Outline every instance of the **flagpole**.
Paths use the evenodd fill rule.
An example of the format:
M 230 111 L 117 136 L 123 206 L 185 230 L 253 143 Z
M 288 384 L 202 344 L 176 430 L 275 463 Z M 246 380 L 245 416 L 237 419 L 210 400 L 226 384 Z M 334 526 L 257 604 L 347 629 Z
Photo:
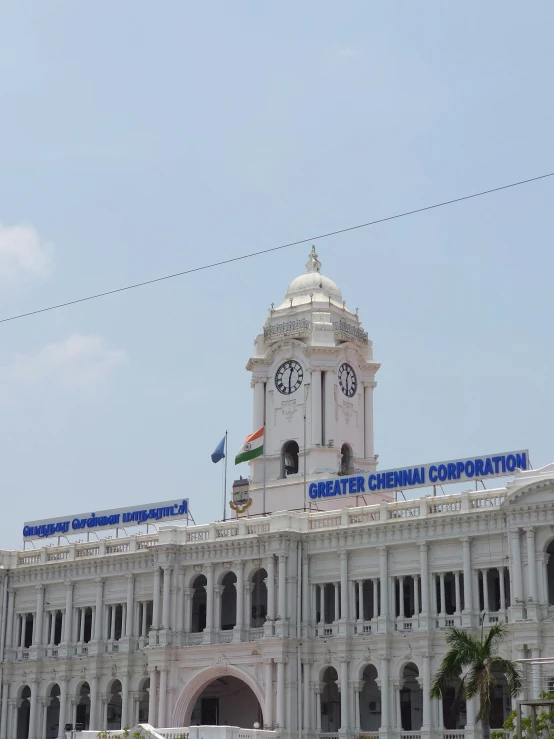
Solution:
M 225 523 L 226 517 L 226 497 L 227 475 L 227 441 L 228 433 L 226 429 L 225 436 L 225 442 L 224 447 L 225 457 L 224 478 L 223 501 L 223 520 Z
M 265 516 L 266 510 L 266 440 L 266 427 L 264 421 L 263 450 L 263 458 L 264 456 L 263 463 L 263 513 Z
M 304 511 L 306 511 L 307 503 L 307 494 L 306 496 L 307 491 L 306 472 L 307 472 L 306 467 L 307 460 L 306 439 L 306 413 L 304 409 L 304 468 L 303 473 L 304 481 L 303 479 L 304 487 Z

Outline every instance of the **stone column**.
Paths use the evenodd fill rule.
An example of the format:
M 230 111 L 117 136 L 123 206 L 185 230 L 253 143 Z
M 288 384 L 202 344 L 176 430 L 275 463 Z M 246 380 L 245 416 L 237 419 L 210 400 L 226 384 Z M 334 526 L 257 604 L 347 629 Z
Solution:
M 535 541 L 535 529 L 532 527 L 525 528 L 527 549 L 528 572 L 529 586 L 529 598 L 532 603 L 538 603 L 537 571 L 536 564 Z
M 159 705 L 158 724 L 164 727 L 169 723 L 167 719 L 166 712 L 167 684 L 167 668 L 161 667 L 159 671 L 160 675 Z
M 454 574 L 455 580 L 455 615 L 459 615 L 461 611 L 460 604 L 461 606 L 460 578 L 460 574 L 457 570 Z
M 305 733 L 311 730 L 310 703 L 310 678 L 311 662 L 309 659 L 303 661 L 303 727 Z
M 423 664 L 422 675 L 422 690 L 423 694 L 422 717 L 422 731 L 429 731 L 431 726 L 431 707 L 430 692 L 431 686 L 430 663 L 430 656 L 425 653 L 422 657 Z
M 341 707 L 341 733 L 347 733 L 350 727 L 349 708 L 348 679 L 348 661 L 346 657 L 341 657 L 340 666 L 340 685 Z
M 309 559 L 307 555 L 302 558 L 302 613 L 303 635 L 305 639 L 307 636 L 307 628 L 311 621 L 310 606 L 310 593 L 309 570 Z
M 6 641 L 6 648 L 9 648 L 13 646 L 13 634 L 14 612 L 14 592 L 12 589 L 8 588 L 7 596 L 8 600 L 7 611 L 7 618 Z
M 519 529 L 511 529 L 511 547 L 512 563 L 511 561 L 513 584 L 513 600 L 517 603 L 523 603 L 522 572 L 520 538 Z
M 325 587 L 324 583 L 319 585 L 320 605 L 320 619 L 319 623 L 323 624 L 326 623 L 325 604 Z
M 334 621 L 338 621 L 341 616 L 340 608 L 339 603 L 340 583 L 334 581 L 333 585 L 334 593 Z
M 280 729 L 285 728 L 285 665 L 286 661 L 285 658 L 279 657 L 275 660 L 277 664 L 277 724 Z
M 67 581 L 65 582 L 66 592 L 66 599 L 63 626 L 64 624 L 64 632 L 63 641 L 68 645 L 71 641 L 72 619 L 73 583 Z
M 440 606 L 441 616 L 444 621 L 446 614 L 445 590 L 445 573 L 440 573 Z
M 381 595 L 380 612 L 381 625 L 379 631 L 387 631 L 387 624 L 389 612 L 389 598 L 388 575 L 387 548 L 384 546 L 380 546 L 379 548 L 380 575 L 380 591 Z
M 393 682 L 394 695 L 395 711 L 396 714 L 395 719 L 395 723 L 398 735 L 402 731 L 401 710 L 401 697 L 400 695 L 403 684 L 403 679 L 394 679 Z
M 176 617 L 175 629 L 180 633 L 182 633 L 184 629 L 184 621 L 185 617 L 184 604 L 185 599 L 184 596 L 184 568 L 180 565 L 177 570 L 177 594 Z
M 49 703 L 50 699 L 44 696 L 39 696 L 38 700 L 40 708 L 39 711 L 38 728 L 39 726 L 39 737 L 43 738 L 46 737 L 47 731 L 47 707 Z
M 0 736 L 3 739 L 7 737 L 8 725 L 7 726 L 8 712 L 8 706 L 9 686 L 9 682 L 4 682 L 2 686 L 2 699 L 1 703 L 0 724 Z
M 34 623 L 33 644 L 38 645 L 42 643 L 43 629 L 44 599 L 44 585 L 37 585 L 36 588 L 37 597 L 36 606 L 36 618 Z
M 39 682 L 38 678 L 33 678 L 30 682 L 30 689 L 31 693 L 30 700 L 29 728 L 28 735 L 29 739 L 38 739 L 37 726 L 37 714 L 38 702 L 37 697 Z
M 398 596 L 399 601 L 398 606 L 398 613 L 401 618 L 404 618 L 405 614 L 404 609 L 404 577 L 400 575 L 398 579 L 399 583 Z
M 213 628 L 214 618 L 214 596 L 213 565 L 211 562 L 206 565 L 206 580 L 207 578 L 206 593 L 207 597 L 206 602 L 206 631 L 210 632 Z
M 254 378 L 251 384 L 254 390 L 253 411 L 253 427 L 254 431 L 259 430 L 264 424 L 264 381 L 258 378 Z
M 364 594 L 364 580 L 359 580 L 358 583 L 358 593 L 359 621 L 365 621 Z
M 91 730 L 95 730 L 99 729 L 98 722 L 99 724 L 98 715 L 98 677 L 95 673 L 90 676 L 90 710 L 89 725 Z
M 323 683 L 316 683 L 314 688 L 316 696 L 316 732 L 321 734 L 321 697 L 323 690 Z
M 334 387 L 335 371 L 326 370 L 325 375 L 325 446 L 332 446 L 335 439 L 335 408 Z
M 505 612 L 506 608 L 505 586 L 505 582 L 504 567 L 498 567 L 499 577 L 500 602 L 500 610 Z
M 490 613 L 489 612 L 489 602 L 488 581 L 488 571 L 486 568 L 481 570 L 482 574 L 483 598 L 483 607 L 486 614 Z
M 17 735 L 17 709 L 20 703 L 19 699 L 13 699 L 13 698 L 8 701 L 9 710 L 8 708 L 8 727 L 7 731 L 9 739 L 16 739 Z
M 420 612 L 419 593 L 419 578 L 418 574 L 413 576 L 414 598 L 414 610 L 413 617 L 418 618 Z
M 357 681 L 353 683 L 354 697 L 354 725 L 355 733 L 359 735 L 361 727 L 360 706 L 360 695 L 363 689 L 364 681 Z
M 279 554 L 278 559 L 278 580 L 279 584 L 278 597 L 278 620 L 285 620 L 287 616 L 286 589 L 286 574 L 287 554 Z
M 381 694 L 381 729 L 388 730 L 390 724 L 389 715 L 390 700 L 389 689 L 389 656 L 382 656 L 380 662 L 381 669 L 380 670 Z
M 133 620 L 133 612 L 134 590 L 134 576 L 131 574 L 127 574 L 127 589 L 126 612 L 126 637 L 134 637 Z
M 373 459 L 375 456 L 374 450 L 373 427 L 373 391 L 376 386 L 376 382 L 364 382 L 364 455 L 365 459 Z
M 273 554 L 268 555 L 267 570 L 267 621 L 275 621 L 275 559 Z
M 420 565 L 421 587 L 421 607 L 420 628 L 427 631 L 430 611 L 430 599 L 429 578 L 428 543 L 420 543 Z
M 170 616 L 171 579 L 173 569 L 171 565 L 164 565 L 163 568 L 164 575 L 163 580 L 163 592 L 162 615 L 162 622 L 161 627 L 166 630 L 171 629 Z
M 532 692 L 531 699 L 538 700 L 540 696 L 541 680 L 541 664 L 537 662 L 537 663 L 532 664 L 531 668 L 532 684 Z M 540 659 L 540 650 L 534 644 L 534 648 L 531 649 L 531 655 L 533 660 L 537 660 Z
M 121 683 L 122 687 L 121 698 L 122 702 L 121 725 L 122 728 L 128 727 L 132 726 L 130 719 L 129 710 L 129 672 L 123 672 Z
M 66 736 L 65 731 L 65 724 L 67 723 L 68 713 L 67 708 L 68 704 L 67 695 L 67 688 L 68 678 L 64 675 L 58 679 L 60 687 L 60 697 L 59 724 L 58 735 L 59 739 L 65 739 Z
M 340 617 L 342 621 L 348 621 L 350 617 L 348 605 L 348 552 L 343 549 L 340 553 L 340 566 L 341 582 L 340 580 L 341 591 Z
M 322 446 L 322 393 L 321 370 L 312 370 L 311 375 L 312 416 L 312 446 Z
M 244 623 L 244 564 L 242 560 L 234 561 L 234 570 L 237 578 L 236 585 L 236 624 L 235 629 L 242 630 L 245 624 Z
M 149 703 L 148 716 L 148 723 L 153 726 L 159 726 L 159 722 L 157 720 L 156 704 L 157 692 L 157 671 L 155 668 L 150 671 Z
M 158 566 L 154 571 L 153 598 L 153 605 L 152 630 L 158 630 L 160 627 L 160 599 L 161 577 L 161 571 Z
M 379 613 L 379 579 L 372 579 L 373 601 L 373 611 L 372 618 L 377 620 Z
M 265 693 L 264 700 L 263 723 L 263 728 L 267 730 L 272 728 L 273 724 L 273 662 L 271 658 L 264 658 L 264 673 Z
M 114 641 L 115 639 L 115 632 L 116 612 L 117 606 L 118 605 L 114 604 L 110 606 L 111 612 L 111 616 L 110 633 L 109 637 L 110 641 Z
M 190 633 L 191 627 L 191 602 L 194 592 L 194 588 L 183 588 L 184 598 L 184 630 L 186 634 Z
M 471 545 L 471 539 L 468 537 L 462 537 L 462 549 L 463 571 L 464 576 L 463 580 L 464 598 L 464 608 L 462 614 L 462 625 L 467 626 L 471 626 L 472 599 L 472 582 L 471 559 L 471 553 L 470 549 Z
M 214 601 L 214 621 L 213 626 L 216 631 L 219 631 L 221 628 L 221 597 L 225 586 L 219 586 L 217 585 L 213 587 Z

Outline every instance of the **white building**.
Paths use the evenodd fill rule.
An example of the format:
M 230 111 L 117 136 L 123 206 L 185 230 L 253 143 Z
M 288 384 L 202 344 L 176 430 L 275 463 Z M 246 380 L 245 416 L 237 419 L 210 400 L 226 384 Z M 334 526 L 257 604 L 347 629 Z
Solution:
M 153 534 L 1 553 L 0 620 L 1 691 L 0 739 L 63 738 L 65 723 L 83 724 L 85 729 L 115 729 L 146 721 L 158 727 L 185 727 L 197 724 L 229 724 L 251 729 L 256 722 L 282 736 L 378 736 L 382 739 L 471 739 L 479 734 L 473 702 L 453 707 L 454 690 L 440 703 L 429 699 L 430 682 L 445 650 L 445 628 L 451 624 L 470 628 L 505 621 L 510 625 L 505 655 L 517 658 L 554 657 L 554 535 L 554 466 L 515 473 L 505 488 L 395 502 L 390 489 L 371 492 L 367 487 L 377 463 L 373 442 L 373 393 L 377 368 L 370 343 L 356 315 L 347 310 L 336 284 L 321 275 L 316 253 L 311 252 L 307 273 L 292 282 L 282 305 L 272 310 L 248 366 L 253 378 L 254 430 L 266 423 L 265 508 L 273 513 L 260 517 L 264 502 L 262 457 L 252 462 L 251 506 L 239 518 L 195 527 L 167 526 Z M 526 672 L 525 695 L 535 697 L 554 679 L 554 666 L 534 666 Z M 500 679 L 490 723 L 499 727 L 511 704 Z M 344 493 L 334 497 L 317 497 L 318 484 L 336 480 Z M 320 511 L 304 510 L 310 490 Z

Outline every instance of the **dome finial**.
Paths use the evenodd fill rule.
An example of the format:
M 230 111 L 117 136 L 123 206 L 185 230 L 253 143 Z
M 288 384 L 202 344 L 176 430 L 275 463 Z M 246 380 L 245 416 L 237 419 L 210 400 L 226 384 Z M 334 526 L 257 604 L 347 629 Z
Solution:
M 318 256 L 316 251 L 315 246 L 312 245 L 311 252 L 310 252 L 308 261 L 306 264 L 307 273 L 311 273 L 315 272 L 319 273 L 321 269 L 321 263 L 318 259 Z

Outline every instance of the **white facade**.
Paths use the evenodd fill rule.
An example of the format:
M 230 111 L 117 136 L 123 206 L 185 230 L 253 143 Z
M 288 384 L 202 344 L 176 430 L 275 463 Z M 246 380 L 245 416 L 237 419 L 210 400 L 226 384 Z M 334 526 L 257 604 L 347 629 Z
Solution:
M 445 628 L 452 625 L 476 628 L 501 621 L 510 624 L 505 654 L 515 658 L 554 657 L 554 535 L 554 466 L 516 474 L 506 487 L 394 503 L 388 494 L 342 498 L 342 509 L 311 512 L 302 509 L 304 413 L 306 417 L 306 480 L 336 477 L 341 471 L 374 470 L 372 394 L 376 369 L 368 340 L 354 331 L 360 344 L 340 338 L 351 330 L 337 324 L 339 311 L 351 327 L 358 319 L 346 311 L 336 285 L 320 275 L 316 254 L 311 254 L 307 275 L 292 282 L 286 302 L 270 316 L 268 326 L 283 324 L 279 311 L 312 310 L 310 334 L 300 338 L 260 339 L 249 366 L 254 378 L 254 430 L 266 422 L 268 460 L 266 471 L 268 511 L 285 499 L 290 510 L 192 527 L 166 526 L 159 533 L 0 554 L 0 739 L 47 739 L 64 736 L 64 724 L 82 723 L 86 729 L 115 729 L 146 721 L 157 727 L 183 727 L 199 724 L 260 725 L 285 737 L 378 735 L 383 739 L 471 739 L 479 734 L 473 701 L 453 712 L 451 695 L 441 703 L 429 699 L 430 682 L 445 650 Z M 534 698 L 554 680 L 554 665 L 527 669 L 524 694 Z M 277 390 L 274 378 L 280 365 L 295 356 L 303 371 L 302 381 L 285 375 L 286 395 Z M 343 394 L 336 372 L 345 362 L 355 369 L 358 382 L 354 394 Z M 491 724 L 500 725 L 510 703 L 499 680 Z M 283 445 L 292 440 L 298 444 L 298 471 L 283 469 Z M 313 310 L 314 296 L 303 302 L 306 290 L 316 293 L 322 284 L 329 310 Z M 260 508 L 260 459 L 253 462 L 252 495 Z M 344 462 L 344 444 L 353 453 Z

